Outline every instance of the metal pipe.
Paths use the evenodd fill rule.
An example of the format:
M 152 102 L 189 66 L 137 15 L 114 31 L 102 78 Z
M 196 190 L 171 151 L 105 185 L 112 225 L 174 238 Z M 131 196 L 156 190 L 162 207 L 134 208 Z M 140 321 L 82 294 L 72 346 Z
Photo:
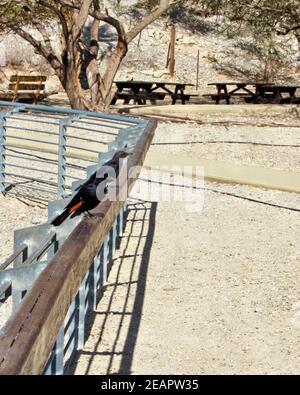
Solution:
M 7 268 L 8 266 L 14 262 L 16 258 L 20 256 L 24 251 L 25 250 L 27 249 L 27 245 L 23 244 L 8 258 L 7 259 L 5 262 L 0 265 L 0 271 L 1 271 Z
M 38 168 L 35 168 L 21 165 L 11 164 L 11 163 L 6 167 L 11 167 L 20 168 L 37 172 L 39 172 L 47 174 L 57 175 L 57 172 L 55 172 Z
M 31 158 L 26 158 L 25 156 L 24 160 L 30 160 L 30 162 L 36 162 L 43 163 L 47 163 L 47 165 L 53 165 L 57 166 L 57 161 L 52 160 L 48 158 L 43 159 Z M 24 159 L 19 157 L 21 156 L 6 153 L 6 157 L 16 158 L 19 159 Z M 25 153 L 24 155 L 26 155 Z M 55 174 L 57 174 L 56 172 Z
M 47 134 L 51 135 L 58 136 L 58 131 L 57 133 L 46 131 L 41 130 L 37 129 L 32 129 L 24 127 L 20 127 L 9 125 L 7 125 L 7 129 L 12 129 L 24 131 L 27 131 L 35 133 Z
M 67 147 L 67 148 L 71 148 L 79 150 L 81 150 L 94 153 L 99 154 L 99 150 L 94 150 L 86 148 L 76 146 L 68 144 Z
M 56 240 L 56 233 L 52 232 L 48 238 L 46 238 L 41 247 L 37 250 L 25 260 L 22 264 L 23 265 L 30 265 L 35 261 L 39 261 L 51 246 Z
M 75 126 L 77 127 L 71 126 L 79 130 L 81 130 L 90 131 L 96 133 L 105 134 L 115 136 L 117 135 L 114 133 L 103 131 L 98 131 L 94 129 L 81 127 Z
M 0 101 L 0 107 L 8 107 L 21 108 L 26 110 L 30 110 L 33 112 L 38 112 L 38 111 L 55 113 L 60 114 L 66 114 L 68 117 L 71 113 L 76 115 L 81 114 L 82 116 L 91 117 L 99 119 L 115 120 L 124 121 L 124 117 L 120 116 L 105 114 L 100 114 L 95 112 L 91 112 L 81 111 L 70 109 L 64 109 L 56 107 L 51 107 L 40 105 L 34 105 L 8 102 Z M 137 118 L 126 117 L 126 121 L 130 123 L 145 123 L 145 121 Z
M 49 122 L 38 119 L 31 119 L 33 118 L 26 119 L 27 114 L 24 114 L 25 118 L 23 117 L 24 118 L 18 117 L 13 116 L 15 115 L 8 116 L 8 119 L 13 120 L 19 120 L 27 122 L 34 122 L 43 124 L 59 126 L 59 122 Z
M 76 121 L 75 123 L 82 123 L 90 125 L 99 126 L 97 125 L 108 127 L 106 128 L 119 129 L 121 125 L 128 126 L 132 123 L 116 122 L 112 122 L 114 121 L 110 120 L 109 123 L 91 122 L 87 121 L 83 118 L 81 119 Z M 97 121 L 97 119 L 94 120 Z
M 57 183 L 58 187 L 57 194 L 58 198 L 63 198 L 65 194 L 65 187 L 66 169 L 65 165 L 66 161 L 66 146 L 67 142 L 66 137 L 66 121 L 64 120 L 60 120 L 59 129 L 59 133 L 58 166 L 58 178 Z
M 68 139 L 73 139 L 85 141 L 90 142 L 96 142 L 94 143 L 106 145 L 108 144 L 108 142 L 100 141 L 98 140 L 85 138 L 81 137 L 68 134 Z
M 44 144 L 57 146 L 57 143 L 51 142 L 44 140 L 40 140 L 32 139 L 27 137 L 23 137 L 12 135 L 10 133 L 10 135 L 6 137 L 11 138 L 24 141 L 25 139 L 25 141 L 29 141 L 38 143 L 42 143 Z M 32 150 L 34 150 L 33 148 Z

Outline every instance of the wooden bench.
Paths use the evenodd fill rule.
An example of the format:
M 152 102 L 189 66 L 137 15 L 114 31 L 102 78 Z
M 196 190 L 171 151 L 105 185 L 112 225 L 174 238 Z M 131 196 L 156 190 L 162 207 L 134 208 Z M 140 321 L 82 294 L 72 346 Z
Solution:
M 226 94 L 222 93 L 223 94 L 206 94 L 202 95 L 205 97 L 209 97 L 218 104 L 220 103 L 220 100 L 226 100 L 226 103 L 229 104 L 230 104 L 230 100 L 231 96 L 230 94 Z
M 227 104 L 230 104 L 230 99 L 233 97 L 240 97 L 245 99 L 245 101 L 248 100 L 252 99 L 253 101 L 253 97 L 250 97 L 249 94 L 245 93 L 236 93 L 232 94 L 228 93 L 229 94 L 223 93 L 218 93 L 214 94 L 203 94 L 202 96 L 206 97 L 210 97 L 212 100 L 216 101 L 216 104 L 219 104 L 221 100 L 225 100 Z
M 37 102 L 45 98 L 45 82 L 48 77 L 40 75 L 38 76 L 33 76 L 15 75 L 10 78 L 9 89 L 8 93 L 0 93 L 0 100 L 16 102 L 21 102 L 37 104 Z
M 195 97 L 199 97 L 199 95 L 197 94 L 183 94 L 179 93 L 177 94 L 173 94 L 172 97 L 172 104 L 176 104 L 176 101 L 179 100 L 183 103 L 181 104 L 185 104 L 185 103 L 190 101 L 190 98 Z

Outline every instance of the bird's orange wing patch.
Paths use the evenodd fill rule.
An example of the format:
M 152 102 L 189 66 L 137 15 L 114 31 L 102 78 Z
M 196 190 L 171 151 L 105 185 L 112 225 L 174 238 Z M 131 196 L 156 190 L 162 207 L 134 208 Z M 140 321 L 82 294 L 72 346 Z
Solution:
M 82 200 L 81 202 L 74 206 L 69 209 L 69 212 L 72 213 L 76 212 L 78 208 L 79 209 L 81 207 L 84 202 Z

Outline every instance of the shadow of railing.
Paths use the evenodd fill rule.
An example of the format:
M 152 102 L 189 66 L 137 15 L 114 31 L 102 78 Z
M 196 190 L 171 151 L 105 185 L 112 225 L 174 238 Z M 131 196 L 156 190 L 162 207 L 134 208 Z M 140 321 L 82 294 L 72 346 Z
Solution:
M 113 260 L 114 269 L 109 282 L 104 289 L 104 294 L 107 293 L 104 310 L 101 310 L 102 302 L 98 305 L 98 309 L 93 313 L 91 313 L 86 333 L 88 338 L 95 323 L 99 328 L 96 342 L 93 343 L 91 351 L 84 350 L 78 351 L 73 363 L 70 367 L 68 374 L 74 374 L 78 371 L 82 374 L 88 375 L 94 371 L 93 365 L 101 365 L 101 374 L 131 374 L 132 363 L 140 326 L 144 302 L 150 254 L 153 242 L 157 203 L 140 202 L 128 205 L 128 217 L 126 223 L 126 236 L 123 243 L 120 256 Z M 112 315 L 114 320 L 118 320 L 117 327 L 114 332 L 109 334 L 109 345 L 106 344 L 105 351 L 101 348 L 101 343 L 109 330 Z M 121 286 L 124 297 L 117 310 L 113 308 L 115 302 L 119 297 L 118 290 Z M 82 355 L 86 358 L 84 369 L 80 368 Z M 100 314 L 104 319 L 99 320 Z M 125 338 L 124 331 L 128 331 Z M 104 358 L 101 362 L 98 358 Z

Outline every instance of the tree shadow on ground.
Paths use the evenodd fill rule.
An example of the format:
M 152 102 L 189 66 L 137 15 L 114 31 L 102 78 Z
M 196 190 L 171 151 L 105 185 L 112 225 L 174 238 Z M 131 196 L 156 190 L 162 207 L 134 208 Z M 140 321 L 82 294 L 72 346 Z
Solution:
M 216 25 L 206 18 L 203 12 L 195 10 L 181 4 L 178 4 L 170 10 L 170 18 L 172 22 L 181 26 L 186 29 L 195 34 L 201 34 L 203 35 L 212 33 L 217 32 Z
M 193 33 L 198 33 L 203 35 L 208 34 L 213 32 L 217 32 L 216 24 L 206 17 L 210 15 L 206 15 L 203 11 L 198 11 L 186 5 L 178 4 L 171 8 L 171 9 L 168 13 L 170 17 L 170 22 L 176 24 Z M 127 14 L 135 21 L 141 20 L 144 14 L 141 10 L 136 8 L 132 8 Z

